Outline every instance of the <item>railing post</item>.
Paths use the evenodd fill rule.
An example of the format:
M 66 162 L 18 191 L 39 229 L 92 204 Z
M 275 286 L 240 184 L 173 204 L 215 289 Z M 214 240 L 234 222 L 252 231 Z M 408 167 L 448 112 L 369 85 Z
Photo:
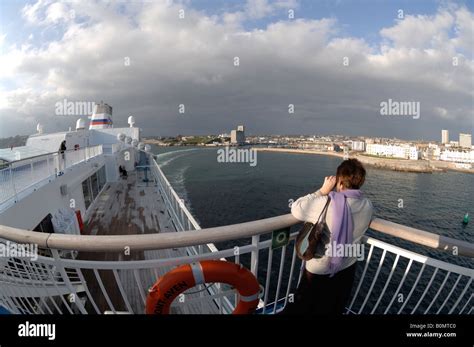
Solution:
M 17 194 L 14 181 L 13 176 L 12 169 L 11 165 L 9 168 L 10 174 L 10 178 L 13 191 L 14 196 L 16 201 L 18 200 Z
M 58 153 L 55 154 L 56 160 L 56 169 L 55 167 L 56 176 L 59 175 L 59 174 L 61 170 L 61 155 Z
M 258 266 L 259 252 L 258 247 L 260 235 L 256 235 L 252 237 L 252 245 L 254 248 L 251 252 L 251 271 L 254 275 L 256 278 L 258 275 Z
M 30 161 L 30 174 L 32 182 L 34 182 L 34 176 L 33 163 L 32 159 L 28 160 Z
M 82 314 L 87 314 L 87 312 L 80 299 L 77 294 L 76 290 L 73 286 L 66 272 L 61 258 L 57 249 L 51 249 L 52 254 L 55 260 L 56 269 L 58 270 L 61 275 L 61 277 L 66 285 L 70 291 L 75 297 L 75 301 L 73 303 L 77 305 L 78 308 Z M 88 284 L 84 284 L 82 285 L 86 285 Z

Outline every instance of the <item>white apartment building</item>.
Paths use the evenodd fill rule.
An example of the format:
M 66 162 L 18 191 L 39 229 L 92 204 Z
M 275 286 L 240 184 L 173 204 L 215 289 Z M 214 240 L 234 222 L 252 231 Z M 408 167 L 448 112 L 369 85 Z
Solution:
M 414 146 L 410 146 L 409 149 L 409 159 L 412 160 L 419 160 L 421 157 L 421 152 Z
M 387 157 L 415 160 L 420 159 L 420 152 L 415 146 L 403 145 L 381 144 L 366 144 L 366 153 L 372 155 Z
M 459 135 L 459 146 L 464 148 L 468 148 L 471 149 L 472 145 L 472 138 L 471 134 L 461 133 Z
M 447 130 L 442 130 L 442 144 L 448 144 L 449 142 L 449 131 Z
M 440 156 L 440 160 L 453 162 L 464 163 L 474 163 L 474 150 L 466 151 L 445 150 L 443 151 L 442 151 Z
M 352 141 L 351 147 L 353 151 L 365 151 L 366 143 L 363 141 Z

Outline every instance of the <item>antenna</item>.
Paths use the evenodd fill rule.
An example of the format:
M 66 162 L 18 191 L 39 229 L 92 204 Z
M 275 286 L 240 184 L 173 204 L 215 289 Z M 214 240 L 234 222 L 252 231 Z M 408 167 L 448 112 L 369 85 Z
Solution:
M 133 116 L 129 116 L 128 119 L 128 124 L 131 126 L 129 127 L 134 127 L 135 122 L 135 118 Z

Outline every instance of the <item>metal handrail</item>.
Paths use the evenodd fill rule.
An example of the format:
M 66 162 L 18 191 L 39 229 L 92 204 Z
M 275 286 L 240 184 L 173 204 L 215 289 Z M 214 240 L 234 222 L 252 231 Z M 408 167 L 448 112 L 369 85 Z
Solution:
M 174 233 L 164 233 L 131 235 L 70 235 L 51 233 L 41 233 L 0 225 L 0 237 L 18 243 L 34 243 L 43 248 L 98 252 L 111 252 L 122 251 L 126 246 L 135 251 L 166 249 L 227 241 L 265 234 L 275 230 L 289 227 L 301 222 L 290 214 L 248 222 L 218 227 L 202 229 L 197 232 L 193 230 Z M 378 218 L 375 218 L 369 226 L 372 230 L 409 241 L 427 247 L 451 252 L 456 251 L 458 255 L 474 258 L 474 244 L 402 225 Z
M 189 220 L 196 230 L 201 230 L 201 228 L 197 222 L 194 217 L 189 211 L 187 208 L 182 208 L 183 212 Z M 160 175 L 161 179 L 164 181 L 167 186 L 168 187 L 172 188 L 171 184 L 170 183 L 155 160 L 153 158 L 153 164 Z M 170 189 L 170 191 L 172 195 L 176 200 L 177 201 L 183 201 L 178 195 L 174 189 Z
M 65 153 L 76 152 L 83 149 L 97 147 L 101 145 L 92 145 L 94 146 L 80 147 L 81 148 L 67 150 L 61 151 L 60 150 L 52 152 L 45 153 L 25 158 L 12 161 L 9 161 L 3 164 L 5 166 L 1 169 L 7 168 L 11 165 L 23 161 L 25 161 L 38 158 L 43 157 Z

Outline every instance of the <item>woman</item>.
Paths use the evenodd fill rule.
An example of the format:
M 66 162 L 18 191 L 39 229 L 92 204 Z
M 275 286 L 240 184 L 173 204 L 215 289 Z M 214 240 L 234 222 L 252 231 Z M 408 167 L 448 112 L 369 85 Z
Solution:
M 360 190 L 365 180 L 366 172 L 362 164 L 356 159 L 350 159 L 342 162 L 337 169 L 336 176 L 326 177 L 322 187 L 316 192 L 300 198 L 292 204 L 291 211 L 294 217 L 302 221 L 315 223 L 323 210 L 329 195 L 330 201 L 326 216 L 326 223 L 331 234 L 330 241 L 332 246 L 351 244 L 355 245 L 359 244 L 372 219 L 373 207 L 369 199 L 365 198 Z M 327 251 L 323 258 L 313 259 L 306 262 L 304 271 L 293 302 L 286 307 L 283 313 L 342 314 L 350 295 L 355 273 L 357 257 L 353 254 L 335 254 Z

